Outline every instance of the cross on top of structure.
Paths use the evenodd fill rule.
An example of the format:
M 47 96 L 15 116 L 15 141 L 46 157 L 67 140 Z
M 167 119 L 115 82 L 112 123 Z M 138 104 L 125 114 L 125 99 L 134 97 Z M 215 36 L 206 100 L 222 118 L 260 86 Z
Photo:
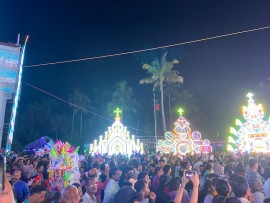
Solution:
M 179 108 L 177 112 L 181 115 L 179 116 L 182 116 L 184 111 L 182 108 Z
M 117 107 L 114 111 L 115 115 L 116 113 L 115 119 L 120 119 L 120 114 L 123 112 L 118 108 Z
M 248 98 L 251 99 L 253 98 L 251 97 L 255 96 L 253 94 L 249 92 L 247 95 Z

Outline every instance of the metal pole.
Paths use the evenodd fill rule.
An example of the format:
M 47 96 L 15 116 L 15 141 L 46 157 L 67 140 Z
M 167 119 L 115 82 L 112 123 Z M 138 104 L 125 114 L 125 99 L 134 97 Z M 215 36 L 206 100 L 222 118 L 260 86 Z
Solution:
M 156 106 L 156 102 L 155 93 L 154 91 L 153 97 L 154 97 L 153 101 L 154 105 L 154 116 L 155 130 L 155 144 L 156 154 L 157 152 L 157 121 Z

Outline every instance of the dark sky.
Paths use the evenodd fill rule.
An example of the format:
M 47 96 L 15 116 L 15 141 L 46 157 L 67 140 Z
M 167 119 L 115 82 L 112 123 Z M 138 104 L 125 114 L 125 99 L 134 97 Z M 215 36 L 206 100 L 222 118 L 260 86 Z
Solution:
M 48 0 L 44 1 L 22 0 L 0 0 L 0 41 L 9 42 L 15 42 L 19 32 L 23 36 L 29 34 L 30 38 L 26 54 L 25 65 L 29 65 L 110 54 L 147 48 L 182 42 L 239 31 L 262 27 L 270 25 L 270 0 L 225 0 L 221 1 L 209 0 L 188 1 L 172 0 L 158 0 L 154 1 L 142 0 L 126 0 L 90 1 Z M 209 122 L 201 130 L 211 138 L 218 130 L 224 137 L 228 127 L 234 123 L 234 118 L 240 115 L 240 105 L 246 104 L 246 95 L 248 91 L 253 91 L 258 101 L 266 105 L 266 114 L 270 115 L 270 93 L 269 89 L 270 65 L 270 29 L 166 49 L 169 59 L 178 58 L 181 64 L 175 67 L 184 78 L 183 89 L 187 89 L 195 95 L 198 100 L 198 106 L 202 114 L 207 117 Z M 151 86 L 142 86 L 137 83 L 141 78 L 146 77 L 146 73 L 141 67 L 141 62 L 152 62 L 154 56 L 158 56 L 166 50 L 161 50 L 132 55 L 120 56 L 76 63 L 39 67 L 25 68 L 23 77 L 24 81 L 35 85 L 59 96 L 66 98 L 73 88 L 78 87 L 87 93 L 96 87 L 111 86 L 120 80 L 127 80 L 134 90 L 135 96 L 149 100 L 149 108 L 152 108 Z M 28 87 L 23 86 L 21 106 L 34 101 L 40 97 L 48 97 Z

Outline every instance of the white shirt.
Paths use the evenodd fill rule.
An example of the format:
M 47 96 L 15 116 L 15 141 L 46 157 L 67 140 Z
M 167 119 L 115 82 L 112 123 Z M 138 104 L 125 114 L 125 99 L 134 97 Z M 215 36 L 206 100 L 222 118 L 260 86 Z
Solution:
M 87 192 L 83 195 L 83 203 L 96 203 L 96 198 L 94 194 L 93 196 L 93 200 Z
M 243 198 L 238 198 L 241 202 L 242 203 L 251 203 L 248 199 L 241 197 Z
M 114 201 L 114 197 L 116 193 L 117 193 L 120 188 L 118 183 L 112 179 L 110 179 L 104 191 L 104 198 L 103 203 L 113 203 Z
M 264 186 L 263 186 L 266 198 L 269 197 L 270 197 L 270 178 L 268 178 L 264 184 Z

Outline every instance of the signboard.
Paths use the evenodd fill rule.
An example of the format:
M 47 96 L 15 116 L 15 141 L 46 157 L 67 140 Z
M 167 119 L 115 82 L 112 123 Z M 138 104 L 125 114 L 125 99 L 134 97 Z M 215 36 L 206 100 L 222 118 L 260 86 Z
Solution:
M 13 44 L 12 45 L 6 44 L 6 45 L 1 43 L 0 46 L 0 91 L 6 93 L 14 93 L 15 91 L 18 76 L 20 61 L 21 49 L 21 45 L 17 46 Z

